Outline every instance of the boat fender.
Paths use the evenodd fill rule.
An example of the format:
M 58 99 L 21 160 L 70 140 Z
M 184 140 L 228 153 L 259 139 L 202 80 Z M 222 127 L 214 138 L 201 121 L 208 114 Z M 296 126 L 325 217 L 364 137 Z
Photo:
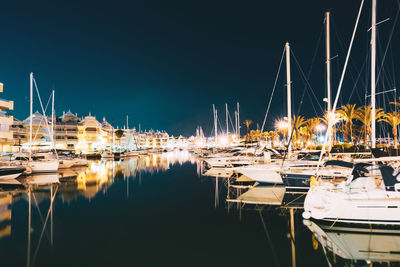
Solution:
M 310 179 L 310 188 L 313 189 L 317 184 L 317 180 L 315 176 L 311 176 Z
M 311 215 L 310 212 L 306 211 L 305 210 L 302 214 L 303 218 L 306 219 L 310 219 Z

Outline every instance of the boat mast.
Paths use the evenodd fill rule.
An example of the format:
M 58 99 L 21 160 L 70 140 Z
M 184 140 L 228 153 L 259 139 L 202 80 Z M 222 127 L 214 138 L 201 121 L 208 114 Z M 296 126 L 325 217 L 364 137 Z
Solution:
M 53 149 L 55 149 L 54 132 L 54 123 L 55 117 L 54 106 L 54 102 L 55 92 L 53 89 L 52 94 L 52 120 L 51 129 L 52 141 Z
M 30 76 L 30 134 L 29 151 L 29 157 L 30 161 L 32 157 L 32 130 L 33 122 L 32 124 L 33 118 L 33 74 L 31 71 Z
M 112 142 L 111 153 L 114 153 L 114 128 L 112 125 Z
M 237 112 L 235 109 L 235 132 L 236 136 L 238 133 L 237 126 L 238 128 L 237 123 Z
M 217 109 L 216 111 L 215 106 L 213 103 L 213 107 L 214 123 L 215 139 L 215 144 L 217 141 L 217 136 L 218 138 L 217 129 Z
M 287 81 L 287 85 L 286 83 L 287 89 L 287 109 L 288 127 L 288 138 L 290 138 L 291 134 L 292 121 L 291 118 L 291 85 L 290 66 L 290 47 L 289 42 L 286 42 L 285 48 L 286 50 L 286 63 Z M 292 145 L 288 144 L 288 151 L 290 154 L 291 150 L 291 146 Z
M 228 129 L 228 108 L 227 103 L 225 103 L 226 111 L 226 132 L 227 136 L 229 132 Z
M 330 53 L 330 13 L 328 10 L 325 14 L 325 21 L 326 31 L 325 29 L 326 37 L 326 79 L 327 85 L 326 83 L 327 89 L 327 114 L 328 120 L 334 120 L 334 116 L 331 112 L 331 66 L 330 62 L 331 58 Z M 333 142 L 333 126 L 332 129 L 326 134 L 329 134 L 329 150 L 331 150 Z
M 371 30 L 371 148 L 375 148 L 376 146 L 376 137 L 375 106 L 375 91 L 376 83 L 375 79 L 376 65 L 376 0 L 372 0 L 372 7 Z
M 241 129 L 240 122 L 240 113 L 239 106 L 239 102 L 237 102 L 237 121 L 238 131 L 237 133 L 240 139 L 240 127 Z

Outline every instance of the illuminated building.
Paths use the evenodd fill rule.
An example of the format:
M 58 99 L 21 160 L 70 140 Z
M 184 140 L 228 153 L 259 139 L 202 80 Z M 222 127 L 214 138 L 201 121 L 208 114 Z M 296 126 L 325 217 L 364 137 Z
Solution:
M 79 119 L 77 115 L 72 113 L 69 110 L 66 114 L 64 111 L 62 117 L 56 117 L 54 128 L 54 140 L 56 149 L 60 149 L 75 150 L 77 144 L 79 140 L 78 135 L 78 129 Z
M 8 115 L 5 110 L 13 110 L 14 104 L 14 102 L 0 99 L 0 151 L 10 151 L 13 144 L 13 135 L 11 130 L 13 123 L 13 116 Z M 3 84 L 0 83 L 0 92 L 3 92 Z
M 76 147 L 76 152 L 91 152 L 99 150 L 99 144 L 102 143 L 101 136 L 101 124 L 97 121 L 95 117 L 90 114 L 84 118 L 78 125 L 78 143 Z M 104 140 L 104 144 L 107 142 Z

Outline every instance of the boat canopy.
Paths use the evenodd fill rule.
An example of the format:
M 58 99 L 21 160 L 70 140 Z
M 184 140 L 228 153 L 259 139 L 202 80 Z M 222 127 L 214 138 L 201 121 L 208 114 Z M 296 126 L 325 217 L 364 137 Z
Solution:
M 394 186 L 398 181 L 397 182 L 397 177 L 400 173 L 400 172 L 394 175 L 394 169 L 390 166 L 382 164 L 378 166 L 379 167 L 386 190 L 389 191 L 394 191 Z
M 337 160 L 330 160 L 325 162 L 324 166 L 338 166 L 348 168 L 354 168 L 354 164 L 350 162 L 343 161 Z

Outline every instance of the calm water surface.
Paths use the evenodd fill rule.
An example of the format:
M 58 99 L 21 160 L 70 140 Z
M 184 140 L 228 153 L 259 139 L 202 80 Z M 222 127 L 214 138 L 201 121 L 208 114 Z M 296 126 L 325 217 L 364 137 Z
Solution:
M 118 161 L 94 161 L 86 168 L 66 170 L 55 175 L 39 175 L 22 179 L 23 186 L 1 186 L 0 201 L 0 244 L 1 266 L 293 266 L 328 266 L 327 259 L 333 264 L 342 265 L 341 259 L 332 254 L 331 250 L 323 248 L 301 218 L 301 211 L 293 210 L 293 220 L 290 219 L 290 209 L 282 209 L 277 206 L 244 207 L 235 203 L 230 205 L 226 203 L 228 183 L 226 179 L 201 176 L 201 163 L 186 152 L 176 152 Z M 291 225 L 295 231 L 291 235 Z

